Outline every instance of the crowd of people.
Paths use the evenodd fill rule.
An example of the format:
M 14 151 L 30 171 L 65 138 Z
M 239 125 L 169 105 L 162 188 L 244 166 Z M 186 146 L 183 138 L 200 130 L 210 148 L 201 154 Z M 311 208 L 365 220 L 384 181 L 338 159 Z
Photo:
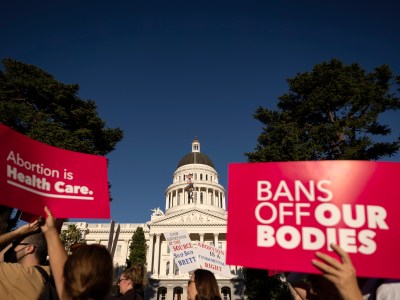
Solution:
M 40 266 L 47 275 L 52 275 L 59 300 L 108 300 L 112 299 L 131 300 L 141 300 L 145 298 L 144 292 L 148 284 L 146 270 L 144 265 L 134 265 L 122 272 L 117 280 L 120 295 L 116 298 L 110 294 L 113 283 L 114 273 L 112 258 L 109 252 L 104 246 L 96 244 L 88 245 L 84 243 L 77 245 L 68 255 L 60 239 L 55 220 L 50 210 L 45 206 L 46 218 L 41 218 L 0 236 L 0 248 L 4 248 L 0 254 L 0 295 L 1 299 L 19 300 L 24 299 L 42 299 L 45 283 L 43 275 L 36 266 Z M 289 273 L 287 277 L 287 281 L 294 300 L 316 299 L 325 300 L 335 299 L 350 300 L 391 300 L 400 299 L 400 281 L 393 280 L 357 278 L 356 271 L 348 254 L 337 245 L 331 244 L 332 249 L 339 255 L 339 260 L 321 252 L 316 252 L 316 259 L 312 260 L 312 264 L 321 271 L 322 275 L 309 274 Z M 216 278 L 212 272 L 202 269 L 198 269 L 191 273 L 187 288 L 187 300 L 222 300 L 220 290 Z M 47 255 L 49 259 L 49 266 L 47 262 Z
M 113 283 L 114 269 L 111 255 L 105 246 L 97 244 L 89 244 L 81 243 L 70 249 L 72 254 L 68 255 L 61 241 L 54 217 L 49 209 L 45 207 L 46 219 L 40 218 L 31 223 L 23 225 L 13 231 L 0 235 L 0 247 L 5 246 L 0 255 L 0 299 L 14 300 L 34 300 L 43 299 L 45 290 L 45 279 L 37 266 L 44 270 L 49 277 L 53 278 L 57 296 L 61 300 L 102 300 L 115 298 L 110 294 Z M 144 265 L 134 265 L 122 273 L 118 281 L 121 296 L 116 299 L 144 300 L 144 290 L 147 284 L 147 276 Z

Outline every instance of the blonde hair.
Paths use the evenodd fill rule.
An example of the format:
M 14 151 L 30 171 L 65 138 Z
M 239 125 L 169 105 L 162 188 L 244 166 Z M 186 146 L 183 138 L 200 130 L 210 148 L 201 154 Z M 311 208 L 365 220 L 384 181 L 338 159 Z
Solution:
M 64 267 L 63 276 L 64 274 L 64 285 L 66 294 L 74 300 L 87 300 L 92 299 L 98 300 L 105 299 L 111 289 L 113 276 L 113 265 L 111 256 L 107 249 L 104 246 L 96 244 L 90 245 L 83 245 L 74 250 L 74 252 L 68 258 Z
M 133 281 L 135 285 L 141 285 L 143 288 L 147 286 L 148 285 L 148 281 L 146 271 L 146 267 L 142 264 L 136 264 L 131 267 L 133 276 Z
M 145 265 L 141 264 L 136 264 L 125 270 L 120 274 L 124 276 L 124 278 L 132 281 L 133 289 L 137 292 L 142 295 L 144 295 L 144 291 L 145 289 L 148 285 L 148 280 Z

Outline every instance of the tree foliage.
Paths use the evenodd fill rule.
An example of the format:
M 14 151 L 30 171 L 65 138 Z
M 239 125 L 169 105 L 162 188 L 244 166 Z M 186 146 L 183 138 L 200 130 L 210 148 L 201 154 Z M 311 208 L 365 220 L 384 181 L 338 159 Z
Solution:
M 77 228 L 75 224 L 69 224 L 67 230 L 63 230 L 60 235 L 60 238 L 67 252 L 69 252 L 72 245 L 78 243 L 83 243 L 84 241 L 85 235 L 89 234 L 89 230 L 87 229 L 83 231 Z
M 268 270 L 259 269 L 243 268 L 243 275 L 245 288 L 244 293 L 248 300 L 269 299 L 265 297 L 268 293 Z
M 391 133 L 391 129 L 388 125 L 381 123 L 380 116 L 387 111 L 400 109 L 399 86 L 400 81 L 399 77 L 395 78 L 389 66 L 385 65 L 377 67 L 373 72 L 368 73 L 357 64 L 345 65 L 340 60 L 333 60 L 316 65 L 311 72 L 299 73 L 294 78 L 288 79 L 289 92 L 279 97 L 278 110 L 274 111 L 261 107 L 256 110 L 254 117 L 264 125 L 255 150 L 246 154 L 250 162 L 286 161 L 336 159 L 376 160 L 396 154 L 400 147 L 400 139 L 389 141 L 376 141 L 377 137 L 387 136 Z
M 129 247 L 130 252 L 129 255 L 129 260 L 131 265 L 141 264 L 146 265 L 146 258 L 147 248 L 144 231 L 142 227 L 137 227 L 137 228 L 134 232 L 132 237 L 132 241 Z
M 105 155 L 114 150 L 116 145 L 123 137 L 123 131 L 119 128 L 105 128 L 105 122 L 98 116 L 96 104 L 93 100 L 83 100 L 78 97 L 79 86 L 75 84 L 65 84 L 58 81 L 51 75 L 35 66 L 10 59 L 3 59 L 4 70 L 0 72 L 0 122 L 27 136 L 44 143 L 64 149 L 90 154 Z M 11 214 L 12 208 L 0 206 L 0 233 L 7 229 L 7 220 Z

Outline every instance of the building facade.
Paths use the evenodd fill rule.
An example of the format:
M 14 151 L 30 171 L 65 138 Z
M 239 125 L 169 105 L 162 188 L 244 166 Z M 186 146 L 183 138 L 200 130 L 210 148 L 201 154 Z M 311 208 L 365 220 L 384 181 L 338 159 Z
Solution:
M 73 223 L 82 231 L 88 230 L 84 237 L 86 242 L 102 244 L 108 247 L 113 255 L 114 263 L 117 269 L 125 266 L 126 260 L 129 255 L 129 247 L 132 236 L 137 227 L 143 227 L 148 248 L 147 255 L 147 264 L 150 286 L 146 294 L 146 299 L 167 300 L 186 300 L 187 292 L 188 273 L 181 273 L 174 261 L 164 236 L 163 232 L 185 229 L 188 233 L 194 246 L 201 242 L 226 250 L 226 229 L 227 223 L 226 200 L 226 192 L 224 188 L 219 182 L 218 174 L 211 160 L 200 151 L 200 143 L 196 137 L 192 143 L 192 150 L 180 160 L 172 177 L 172 182 L 167 188 L 165 194 L 165 211 L 159 208 L 153 209 L 150 221 L 144 224 L 92 224 L 83 222 Z M 230 266 L 231 273 L 230 277 L 215 274 L 224 300 L 243 299 L 243 291 L 241 269 L 235 266 Z M 63 225 L 64 230 L 71 223 L 67 223 Z

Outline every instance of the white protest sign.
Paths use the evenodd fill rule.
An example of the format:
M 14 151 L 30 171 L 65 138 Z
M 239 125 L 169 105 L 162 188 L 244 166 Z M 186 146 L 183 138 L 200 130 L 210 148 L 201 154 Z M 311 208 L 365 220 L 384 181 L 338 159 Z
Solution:
M 165 238 L 172 253 L 175 261 L 181 273 L 186 273 L 194 270 L 198 268 L 196 252 L 192 244 L 189 236 L 186 230 L 176 230 L 178 231 L 166 232 L 164 234 Z
M 229 277 L 231 274 L 229 266 L 226 265 L 225 261 L 225 251 L 221 249 L 199 242 L 197 246 L 198 261 L 200 269 L 205 269 L 210 271 L 214 273 Z

